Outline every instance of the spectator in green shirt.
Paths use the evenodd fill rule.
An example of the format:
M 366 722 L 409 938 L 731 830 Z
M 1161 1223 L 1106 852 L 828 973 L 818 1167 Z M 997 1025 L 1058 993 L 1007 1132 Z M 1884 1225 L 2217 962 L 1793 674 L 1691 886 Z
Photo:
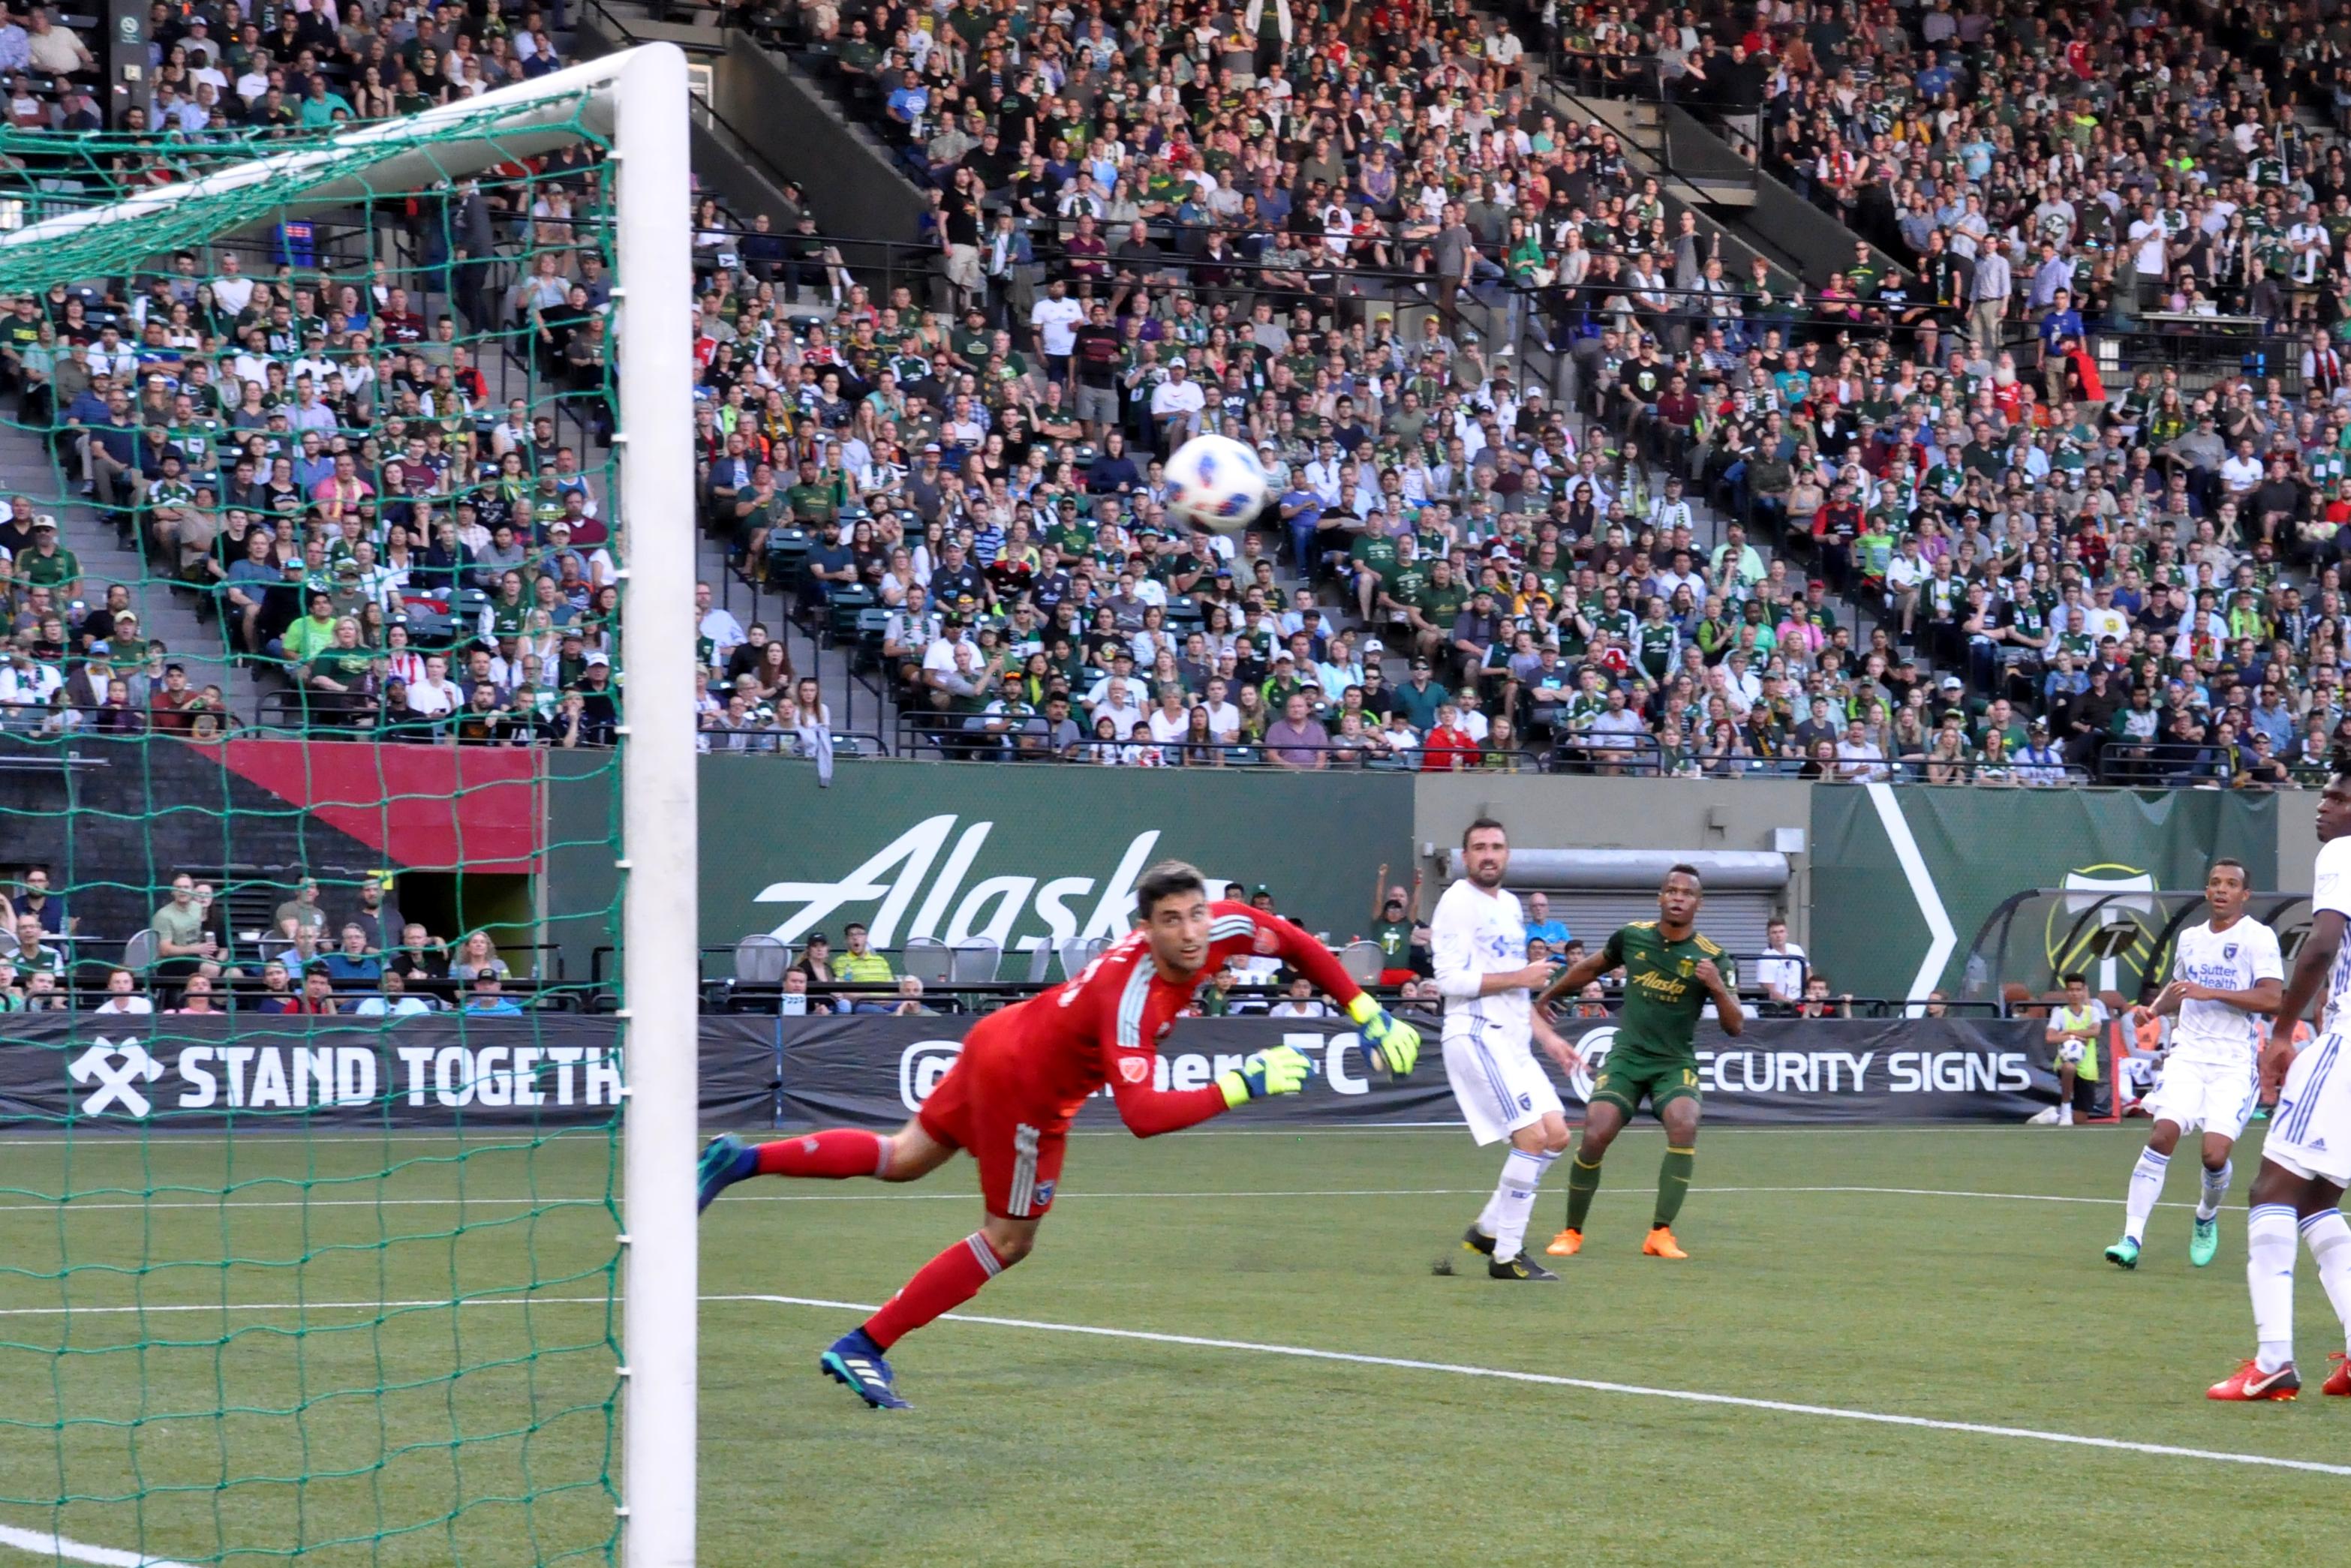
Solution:
M 339 622 L 334 613 L 331 597 L 324 591 L 313 591 L 308 598 L 308 614 L 287 629 L 282 640 L 284 657 L 289 665 L 309 665 L 313 660 L 335 644 Z
M 860 985 L 889 983 L 895 977 L 887 957 L 870 947 L 866 925 L 852 922 L 844 928 L 845 951 L 831 961 L 831 977 L 836 982 Z M 894 1002 L 877 997 L 862 997 L 851 1003 L 849 1011 L 867 1013 L 890 1013 L 897 1010 Z
M 34 520 L 34 550 L 16 564 L 16 577 L 26 586 L 49 588 L 53 603 L 65 604 L 80 596 L 82 570 L 76 554 L 59 544 L 57 519 L 43 514 Z

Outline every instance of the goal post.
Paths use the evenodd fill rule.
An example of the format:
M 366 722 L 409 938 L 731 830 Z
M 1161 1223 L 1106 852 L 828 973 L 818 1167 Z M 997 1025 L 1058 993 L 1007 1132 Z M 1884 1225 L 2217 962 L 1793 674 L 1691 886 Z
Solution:
M 616 689 L 620 840 L 611 850 L 619 874 L 618 1010 L 621 1051 L 619 1235 L 611 1239 L 615 1267 L 541 1266 L 535 1254 L 521 1268 L 524 1282 L 494 1286 L 489 1293 L 511 1298 L 486 1302 L 471 1295 L 455 1260 L 468 1222 L 464 1207 L 449 1235 L 447 1300 L 405 1301 L 386 1276 L 374 1323 L 359 1317 L 293 1334 L 295 1365 L 307 1391 L 309 1370 L 301 1361 L 303 1334 L 371 1333 L 380 1350 L 373 1385 L 350 1391 L 383 1401 L 405 1395 L 411 1386 L 382 1369 L 387 1321 L 401 1312 L 446 1308 L 454 1332 L 465 1307 L 507 1306 L 515 1311 L 472 1315 L 528 1325 L 533 1303 L 592 1312 L 603 1301 L 572 1293 L 559 1300 L 547 1287 L 617 1278 L 620 1315 L 613 1396 L 569 1406 L 561 1414 L 618 1411 L 620 1474 L 616 1486 L 602 1458 L 587 1461 L 584 1474 L 557 1482 L 531 1479 L 532 1449 L 540 1427 L 536 1416 L 512 1433 L 523 1479 L 521 1499 L 487 1488 L 480 1499 L 462 1499 L 443 1519 L 420 1507 L 420 1523 L 391 1514 L 380 1475 L 372 1497 L 352 1505 L 359 1523 L 325 1542 L 326 1548 L 364 1549 L 423 1530 L 448 1530 L 454 1550 L 462 1516 L 524 1504 L 523 1530 L 535 1530 L 527 1511 L 535 1490 L 616 1492 L 617 1524 L 610 1538 L 556 1553 L 616 1556 L 630 1568 L 678 1568 L 695 1560 L 697 1240 L 694 1176 L 698 1103 L 697 805 L 695 693 L 696 538 L 692 507 L 680 501 L 694 493 L 693 368 L 688 317 L 694 292 L 691 261 L 688 73 L 684 56 L 675 46 L 658 42 L 568 68 L 465 100 L 338 134 L 298 134 L 250 143 L 234 139 L 160 144 L 104 136 L 41 139 L 37 180 L 19 162 L 11 186 L 20 225 L 0 233 L 0 293 L 38 295 L 55 284 L 102 276 L 138 279 L 163 273 L 174 251 L 220 246 L 233 239 L 251 249 L 280 245 L 287 222 L 357 206 L 373 215 L 410 198 L 445 195 L 458 182 L 502 172 L 573 143 L 592 142 L 608 166 L 604 210 L 566 219 L 614 265 L 601 380 L 593 394 L 610 408 L 609 496 L 618 507 L 611 550 L 622 601 L 611 661 Z M 150 1204 L 159 1193 L 203 1193 L 222 1205 L 217 1266 L 223 1276 L 251 1261 L 231 1241 L 227 1210 L 247 1207 L 235 1174 L 220 1176 L 215 1186 L 189 1186 L 162 1168 L 177 1157 L 166 1151 L 169 1111 L 159 1092 L 152 1114 L 141 1108 L 135 1139 L 117 1137 L 126 1104 L 148 1105 L 141 1092 L 168 1069 L 162 1043 L 177 1020 L 157 1017 L 153 1046 L 127 1058 L 99 1040 L 90 1062 L 75 1061 L 77 1088 L 64 1089 L 50 1130 L 59 1134 L 63 1176 L 11 1177 L 10 1187 L 57 1204 L 56 1269 L 0 1268 L 0 1274 L 64 1296 L 56 1349 L 27 1343 L 21 1331 L 1 1336 L 0 1353 L 30 1351 L 71 1365 L 76 1331 L 70 1288 L 78 1280 L 101 1282 L 124 1271 L 94 1243 L 87 1255 L 69 1251 L 65 1220 L 71 1198 L 89 1193 L 72 1174 L 77 1141 L 121 1152 L 138 1166 L 132 1176 L 104 1190 L 138 1193 Z M 57 1479 L 42 1492 L 0 1479 L 0 1503 L 52 1508 L 57 1555 L 71 1561 L 85 1549 L 66 1537 L 66 1525 L 92 1516 L 120 1525 L 132 1539 L 98 1542 L 81 1561 L 173 1561 L 183 1548 L 169 1538 L 150 1542 L 149 1489 L 96 1489 L 94 1495 L 74 1495 L 67 1465 L 86 1463 L 77 1445 L 129 1431 L 126 1472 L 136 1478 L 140 1454 L 137 1423 L 88 1420 L 68 1411 L 60 1392 L 57 1418 L 39 1429 L 57 1431 Z M 211 1416 L 220 1429 L 220 1489 L 285 1485 L 258 1459 L 250 1477 L 234 1472 L 232 1443 L 275 1408 L 240 1408 L 223 1392 Z M 528 1196 L 501 1200 L 601 1215 L 611 1207 L 606 1197 L 551 1197 L 540 1192 L 538 1141 L 521 1141 Z M 278 1546 L 240 1537 L 230 1510 L 214 1510 L 211 1553 L 188 1552 L 205 1563 L 280 1552 Z M 308 1268 L 319 1254 L 309 1249 L 312 1188 L 325 1185 L 316 1152 L 296 1182 L 301 1197 L 275 1207 L 300 1210 L 294 1269 Z M 97 505 L 78 500 L 52 430 L 41 433 L 58 471 L 56 495 L 32 497 L 42 512 Z M 520 1364 L 528 1358 L 458 1349 L 434 1383 Z M 146 1343 L 184 1348 L 166 1333 L 104 1348 L 141 1367 L 136 1407 L 147 1417 Z M 112 865 L 67 874 L 76 891 L 114 889 L 138 878 Z M 386 1152 L 381 1172 L 335 1176 L 337 1182 L 406 1180 L 419 1163 Z M 62 842 L 71 843 L 70 808 L 53 811 L 0 801 L 0 828 L 8 817 L 56 816 Z M 301 1456 L 339 1481 L 372 1473 L 311 1452 L 307 1431 L 298 1439 Z M 504 356 L 511 321 L 475 323 L 475 345 Z M 381 1254 L 417 1239 L 386 1219 L 379 1206 L 373 1244 Z M 224 865 L 239 860 L 233 810 L 224 807 L 216 836 Z M 374 1472 L 433 1444 L 393 1445 L 386 1426 Z M 170 881 L 150 822 L 146 850 L 148 883 Z M 259 1302 L 229 1300 L 225 1287 L 214 1308 L 223 1315 L 262 1312 Z M 76 736 L 44 732 L 13 737 L 65 750 Z M 454 1414 L 448 1448 L 453 1465 L 477 1438 L 455 1434 Z M 250 1133 L 268 1121 L 238 1111 L 227 1131 Z M 0 129 L 0 164 L 27 145 Z M 384 1130 L 394 1125 L 391 1084 L 378 1096 Z M 141 530 L 147 526 L 143 504 L 114 508 Z M 149 559 L 153 587 L 185 587 Z M 177 741 L 144 733 L 130 744 L 158 748 Z M 611 1336 L 608 1329 L 580 1343 L 565 1343 L 565 1351 L 590 1349 Z M 458 1205 L 465 1204 L 463 1151 L 456 1156 Z M 289 1408 L 298 1427 L 311 1398 L 308 1393 Z M 239 1330 L 222 1333 L 215 1355 L 236 1343 Z M 392 784 L 381 802 L 363 803 L 390 815 Z M 152 183 L 139 172 L 141 157 L 152 157 Z M 346 1300 L 330 1304 L 355 1312 L 371 1303 Z M 308 1131 L 309 1118 L 298 1115 L 285 1126 Z M 142 1326 L 151 1305 L 142 1295 L 136 1305 Z M 167 1490 L 192 1497 L 204 1489 L 186 1485 Z M 99 1305 L 93 1312 L 127 1312 L 131 1307 Z M 517 1538 L 517 1561 L 536 1554 Z M 434 264 L 454 274 L 454 252 Z M 110 1447 L 102 1458 L 110 1464 L 125 1462 Z M 463 817 L 464 801 L 452 800 L 450 816 Z M 307 1315 L 312 1304 L 304 1293 L 294 1303 Z M 76 1034 L 69 1050 L 81 1052 L 87 1041 Z M 449 1201 L 433 1197 L 393 1200 L 431 1204 Z M 387 1065 L 393 1054 L 388 1042 L 379 1048 Z M 528 204 L 531 182 L 517 182 Z M 52 1308 L 17 1308 L 35 1316 Z M 388 1040 L 390 1019 L 376 1020 Z M 545 249 L 572 249 L 569 239 Z M 322 1025 L 308 1039 L 326 1039 Z M 12 716 L 0 713 L 0 733 Z
M 692 363 L 684 314 L 692 298 L 688 97 L 684 55 L 674 45 L 653 45 L 618 56 L 616 242 L 621 264 L 620 471 L 624 514 L 633 531 L 622 653 L 630 683 L 623 758 L 623 997 L 630 1097 L 623 1121 L 626 1251 L 624 1351 L 629 1367 L 623 1421 L 624 1548 L 628 1568 L 692 1564 L 695 1548 L 697 1232 L 694 1171 L 698 1105 L 697 794 L 694 672 L 696 645 L 694 516 L 678 499 L 694 492 Z

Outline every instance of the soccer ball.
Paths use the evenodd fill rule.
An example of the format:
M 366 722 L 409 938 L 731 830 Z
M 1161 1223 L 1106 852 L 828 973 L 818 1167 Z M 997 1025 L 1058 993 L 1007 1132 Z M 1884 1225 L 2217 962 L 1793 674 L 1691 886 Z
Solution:
M 1188 441 L 1167 460 L 1165 471 L 1170 492 L 1169 507 L 1186 520 L 1211 530 L 1234 534 L 1244 528 L 1264 505 L 1269 491 L 1269 477 L 1255 453 L 1245 444 L 1224 435 L 1202 434 Z

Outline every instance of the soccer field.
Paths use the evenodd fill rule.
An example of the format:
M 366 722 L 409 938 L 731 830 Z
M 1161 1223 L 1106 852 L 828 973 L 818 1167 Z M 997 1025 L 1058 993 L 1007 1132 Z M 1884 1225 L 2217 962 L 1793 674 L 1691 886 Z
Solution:
M 2304 1563 L 2351 1551 L 2351 1403 L 2315 1396 L 2335 1325 L 2307 1264 L 2298 1308 L 2307 1393 L 2295 1406 L 2212 1406 L 2200 1394 L 2247 1350 L 2241 1176 L 2213 1269 L 2185 1262 L 2190 1181 L 2175 1180 L 2134 1275 L 2102 1261 L 2140 1130 L 1709 1131 L 1679 1230 L 1690 1262 L 1640 1258 L 1660 1137 L 1630 1132 L 1612 1154 L 1587 1249 L 1552 1287 L 1431 1275 L 1482 1200 L 1497 1162 L 1454 1131 L 1080 1137 L 1037 1255 L 895 1354 L 911 1413 L 871 1413 L 814 1370 L 815 1353 L 977 1218 L 967 1163 L 911 1188 L 756 1181 L 729 1192 L 703 1225 L 703 1563 L 1472 1563 L 1535 1548 L 1692 1561 L 2033 1563 L 2176 1556 Z M 0 1205 L 16 1269 L 112 1260 L 135 1271 L 73 1275 L 76 1305 L 145 1308 L 60 1319 L 57 1284 L 5 1276 L 0 1545 L 47 1541 L 196 1563 L 228 1542 L 330 1562 L 510 1563 L 601 1558 L 612 1501 L 599 1487 L 612 1362 L 601 1299 L 611 1232 L 601 1134 L 534 1147 L 440 1140 L 76 1145 L 74 1182 L 208 1183 L 277 1174 L 319 1185 L 240 1186 L 226 1205 L 199 1193 L 78 1198 L 69 1218 L 19 1197 Z M 445 1301 L 453 1271 L 469 1286 L 538 1280 L 538 1305 L 376 1307 Z M 58 1149 L 10 1146 L 19 1188 L 58 1175 Z M 382 1188 L 331 1179 L 390 1162 L 415 1161 Z M 137 1425 L 52 1428 L 57 1411 Z M 224 1404 L 280 1413 L 172 1419 Z M 1563 1197 L 1546 1191 L 1536 1228 L 1555 1228 Z

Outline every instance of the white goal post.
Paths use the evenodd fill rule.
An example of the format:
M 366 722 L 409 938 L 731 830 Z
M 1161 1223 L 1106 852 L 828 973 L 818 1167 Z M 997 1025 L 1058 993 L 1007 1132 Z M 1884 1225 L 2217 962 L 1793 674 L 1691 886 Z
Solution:
M 606 139 L 614 172 L 615 285 L 610 337 L 616 360 L 619 520 L 629 529 L 622 567 L 622 922 L 621 960 L 624 1029 L 622 1529 L 627 1568 L 681 1568 L 695 1562 L 698 1261 L 694 1168 L 697 1138 L 697 804 L 694 693 L 695 546 L 692 511 L 677 500 L 693 493 L 689 102 L 687 60 L 676 46 L 658 42 L 566 68 L 546 77 L 45 220 L 0 235 L 0 290 L 24 290 L 85 269 L 95 254 L 161 254 L 218 236 L 217 209 L 264 188 L 274 217 L 415 193 L 592 135 Z

